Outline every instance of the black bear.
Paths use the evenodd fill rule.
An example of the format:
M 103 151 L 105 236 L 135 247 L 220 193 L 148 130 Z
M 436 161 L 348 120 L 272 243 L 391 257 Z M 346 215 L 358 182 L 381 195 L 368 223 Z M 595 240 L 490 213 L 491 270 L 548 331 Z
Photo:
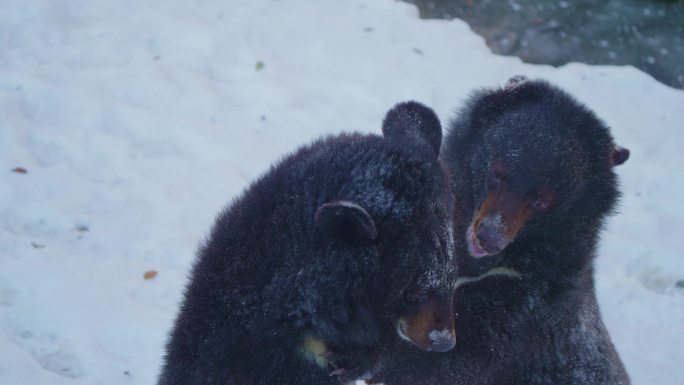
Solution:
M 502 89 L 487 89 L 474 93 L 449 127 L 442 152 L 445 165 L 455 176 L 453 186 L 456 199 L 454 229 L 459 278 L 454 305 L 459 338 L 454 350 L 442 355 L 429 356 L 397 347 L 385 356 L 384 379 L 388 385 L 405 384 L 545 385 L 629 384 L 630 380 L 601 319 L 595 293 L 593 263 L 600 231 L 607 215 L 611 214 L 619 195 L 614 167 L 625 162 L 629 156 L 628 150 L 616 146 L 608 128 L 595 114 L 566 92 L 544 81 L 515 77 Z
M 220 214 L 209 238 L 200 251 L 168 344 L 159 385 L 334 384 L 374 376 L 379 345 L 388 339 L 405 340 L 425 350 L 440 352 L 453 348 L 455 341 L 452 303 L 456 265 L 454 261 L 452 226 L 453 198 L 445 170 L 437 159 L 442 138 L 440 122 L 432 110 L 415 102 L 405 102 L 389 111 L 383 123 L 384 136 L 348 134 L 321 139 L 287 156 L 253 184 Z

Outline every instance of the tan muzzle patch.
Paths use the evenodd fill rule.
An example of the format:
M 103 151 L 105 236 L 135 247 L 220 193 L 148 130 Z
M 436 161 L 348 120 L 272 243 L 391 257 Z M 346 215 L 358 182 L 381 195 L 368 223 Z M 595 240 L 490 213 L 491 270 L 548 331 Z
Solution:
M 515 239 L 530 215 L 532 199 L 525 196 L 508 191 L 498 191 L 489 193 L 487 197 L 476 213 L 466 235 L 468 247 L 471 255 L 477 257 L 497 254 Z
M 409 315 L 399 318 L 396 322 L 396 328 L 397 332 L 401 338 L 427 351 L 445 352 L 453 348 L 456 340 L 455 334 L 452 296 L 433 300 L 419 306 L 417 311 Z

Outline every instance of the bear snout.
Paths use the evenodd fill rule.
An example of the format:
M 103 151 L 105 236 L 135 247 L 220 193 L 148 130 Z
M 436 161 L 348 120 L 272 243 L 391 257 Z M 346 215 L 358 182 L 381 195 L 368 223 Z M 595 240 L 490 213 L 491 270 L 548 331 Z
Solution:
M 505 189 L 500 188 L 489 193 L 475 214 L 474 218 L 466 233 L 466 241 L 470 255 L 477 258 L 498 254 L 514 240 L 522 229 L 531 213 L 532 200 L 529 196 Z
M 396 328 L 397 332 L 401 338 L 426 351 L 441 352 L 445 352 L 451 350 L 455 345 L 456 341 L 452 300 L 452 296 L 447 295 L 432 299 L 425 303 L 421 304 L 413 314 L 407 315 L 398 319 L 396 323 Z
M 497 254 L 505 248 L 509 242 L 505 239 L 503 230 L 501 226 L 485 224 L 483 220 L 483 224 L 479 228 L 475 237 L 480 247 L 490 254 Z M 497 223 L 494 219 L 492 222 Z
M 430 343 L 431 351 L 440 352 L 446 352 L 450 350 L 454 347 L 456 343 L 456 339 L 453 331 L 446 329 L 440 330 L 432 330 L 428 335 L 428 340 Z

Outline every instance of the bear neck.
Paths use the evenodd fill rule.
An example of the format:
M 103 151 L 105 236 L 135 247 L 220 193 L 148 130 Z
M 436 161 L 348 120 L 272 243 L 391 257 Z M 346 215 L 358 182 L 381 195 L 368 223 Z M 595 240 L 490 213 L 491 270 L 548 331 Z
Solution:
M 480 258 L 474 258 L 469 255 L 464 241 L 458 242 L 458 246 L 461 250 L 459 260 L 459 275 L 476 277 L 498 268 L 510 269 L 519 274 L 525 286 L 534 291 L 541 288 L 553 288 L 574 287 L 585 281 L 582 277 L 593 277 L 593 261 L 595 257 L 595 251 L 603 221 L 603 215 L 584 221 L 566 221 L 548 229 L 541 234 L 529 233 L 524 232 L 499 255 Z
M 579 276 L 590 271 L 593 264 L 598 237 L 597 229 L 600 228 L 600 220 L 595 220 L 596 223 L 570 224 L 561 228 L 548 228 L 548 235 L 539 236 L 523 234 L 501 254 L 501 264 L 517 271 L 522 275 L 528 278 L 532 284 L 538 283 L 544 285 L 550 283 L 577 282 Z

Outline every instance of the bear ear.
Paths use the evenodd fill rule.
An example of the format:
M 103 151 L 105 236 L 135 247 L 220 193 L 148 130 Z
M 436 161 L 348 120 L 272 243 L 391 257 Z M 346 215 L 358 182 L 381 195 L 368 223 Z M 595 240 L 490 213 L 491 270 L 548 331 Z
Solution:
M 529 80 L 528 79 L 527 77 L 523 75 L 515 75 L 508 80 L 504 87 L 504 90 L 508 91 L 514 88 Z
M 335 201 L 320 205 L 317 209 L 314 218 L 316 229 L 319 234 L 324 234 L 337 238 L 347 240 L 358 240 L 359 238 L 373 240 L 377 237 L 377 229 L 373 220 L 366 210 L 354 202 L 346 201 Z
M 387 112 L 382 125 L 382 129 L 383 135 L 387 138 L 405 137 L 412 136 L 421 138 L 429 144 L 433 149 L 438 157 L 442 139 L 442 128 L 438 117 L 432 109 L 420 103 L 413 101 L 398 103 L 392 109 Z
M 630 153 L 629 149 L 617 145 L 613 145 L 609 158 L 611 166 L 617 166 L 622 164 L 626 162 L 630 157 Z

